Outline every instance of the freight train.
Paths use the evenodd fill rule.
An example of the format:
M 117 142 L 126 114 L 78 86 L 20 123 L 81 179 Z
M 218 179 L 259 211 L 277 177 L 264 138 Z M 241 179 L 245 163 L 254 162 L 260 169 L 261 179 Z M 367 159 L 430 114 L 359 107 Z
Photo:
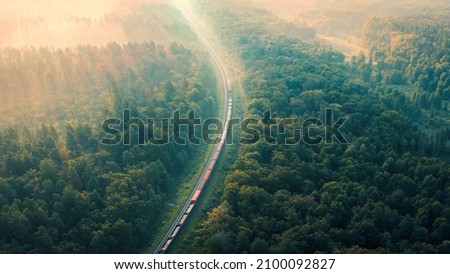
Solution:
M 206 172 L 205 172 L 192 197 L 189 205 L 178 222 L 175 228 L 166 241 L 159 252 L 163 253 L 169 248 L 171 243 L 187 220 L 198 200 L 205 186 L 210 179 L 212 173 L 223 148 L 227 134 L 228 134 L 229 123 L 231 119 L 232 105 L 231 90 L 228 90 L 229 97 L 228 102 L 227 113 L 225 122 L 224 129 L 220 137 L 220 141 L 214 152 L 213 157 L 207 168 Z

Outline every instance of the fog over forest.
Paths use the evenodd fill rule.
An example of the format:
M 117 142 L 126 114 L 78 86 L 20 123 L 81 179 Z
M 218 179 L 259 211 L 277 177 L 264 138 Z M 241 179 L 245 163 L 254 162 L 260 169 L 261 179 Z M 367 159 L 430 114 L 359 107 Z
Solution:
M 158 19 L 152 20 L 152 27 L 145 25 L 134 26 L 138 31 L 146 27 L 152 30 L 144 31 L 145 36 L 134 35 L 130 36 L 126 27 L 122 24 L 136 11 L 136 7 L 146 4 L 162 4 L 164 0 L 103 0 L 95 1 L 83 0 L 79 1 L 57 0 L 40 0 L 36 1 L 30 0 L 8 1 L 0 0 L 0 47 L 23 47 L 27 46 L 42 47 L 50 46 L 55 48 L 62 47 L 72 47 L 80 44 L 99 45 L 105 45 L 110 42 L 126 43 L 132 41 L 160 40 L 164 42 L 170 38 L 159 30 Z

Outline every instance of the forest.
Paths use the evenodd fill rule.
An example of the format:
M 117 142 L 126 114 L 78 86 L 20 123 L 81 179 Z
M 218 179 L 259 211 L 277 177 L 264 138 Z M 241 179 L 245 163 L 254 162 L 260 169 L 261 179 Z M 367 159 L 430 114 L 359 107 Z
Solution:
M 164 45 L 149 41 L 120 44 L 113 42 L 103 46 L 81 45 L 69 48 L 31 47 L 1 49 L 0 74 L 2 78 L 0 90 L 2 123 L 0 133 L 0 253 L 142 253 L 151 243 L 163 208 L 187 173 L 187 163 L 202 156 L 201 146 L 168 144 L 163 146 L 137 145 L 137 138 L 132 139 L 132 146 L 113 146 L 101 145 L 100 141 L 104 134 L 101 129 L 102 121 L 110 117 L 121 117 L 123 109 L 129 109 L 134 117 L 145 119 L 150 117 L 156 120 L 170 116 L 175 109 L 185 113 L 189 110 L 196 110 L 199 117 L 216 115 L 216 81 L 204 52 L 194 43 Z M 162 10 L 176 18 L 177 11 L 163 5 Z M 171 134 L 160 130 L 156 135 Z M 188 32 L 180 41 L 193 35 Z
M 232 78 L 233 117 L 259 119 L 270 110 L 274 119 L 292 119 L 293 125 L 285 128 L 288 136 L 308 118 L 323 118 L 326 109 L 332 109 L 335 117 L 348 117 L 340 130 L 349 142 L 313 145 L 300 142 L 293 145 L 270 144 L 263 141 L 244 144 L 234 143 L 216 163 L 227 167 L 212 173 L 211 199 L 201 211 L 196 205 L 194 230 L 186 230 L 173 252 L 196 253 L 450 253 L 450 40 L 449 13 L 433 0 L 426 4 L 413 0 L 404 0 L 387 5 L 388 0 L 379 0 L 353 7 L 355 0 L 341 1 L 339 10 L 327 5 L 332 1 L 290 1 L 286 7 L 264 0 L 192 0 L 192 7 L 213 46 L 219 45 L 218 53 L 228 53 L 223 60 Z M 189 177 L 203 167 L 193 166 L 206 160 L 207 145 L 169 143 L 165 145 L 138 144 L 138 128 L 122 122 L 115 132 L 132 136 L 130 145 L 106 145 L 100 141 L 106 137 L 102 126 L 105 119 L 121 117 L 126 108 L 133 118 L 161 120 L 179 110 L 182 115 L 194 110 L 198 118 L 216 117 L 223 100 L 218 93 L 219 81 L 210 58 L 179 11 L 160 0 L 116 0 L 89 4 L 75 13 L 53 1 L 53 8 L 61 13 L 48 16 L 52 8 L 40 13 L 9 18 L 7 10 L 16 6 L 4 3 L 0 31 L 0 253 L 145 253 L 155 243 L 177 202 L 187 200 L 178 193 L 188 192 Z M 318 38 L 324 34 L 354 34 L 356 26 L 345 21 L 347 16 L 359 25 L 363 51 L 349 58 Z M 155 137 L 173 135 L 172 129 L 156 125 Z M 377 2 L 387 4 L 378 17 L 371 13 Z M 416 15 L 411 12 L 427 4 L 431 7 Z M 418 5 L 398 10 L 394 8 L 413 2 Z M 326 129 L 314 129 L 315 134 L 322 136 Z M 262 127 L 270 127 L 270 122 L 263 119 Z
M 220 194 L 220 203 L 212 210 L 196 231 L 184 240 L 184 251 L 203 253 L 450 253 L 450 218 L 449 115 L 447 105 L 449 50 L 448 39 L 449 21 L 412 17 L 373 19 L 365 27 L 365 40 L 371 51 L 369 58 L 362 54 L 346 61 L 343 54 L 323 45 L 281 35 L 266 28 L 257 17 L 260 11 L 244 10 L 214 1 L 198 3 L 197 8 L 213 25 L 223 43 L 240 55 L 246 72 L 243 82 L 248 117 L 261 117 L 265 110 L 271 109 L 274 116 L 303 120 L 309 117 L 321 117 L 324 108 L 333 108 L 337 116 L 350 117 L 342 129 L 351 143 L 347 145 L 333 144 L 310 146 L 301 143 L 294 146 L 272 145 L 262 142 L 242 146 L 232 170 L 225 178 L 225 188 Z
M 384 84 L 403 85 L 409 84 L 417 87 L 420 92 L 419 97 L 423 97 L 421 108 L 439 110 L 443 107 L 442 100 L 450 101 L 450 42 L 449 38 L 450 32 L 450 21 L 446 14 L 439 15 L 418 17 L 380 18 L 375 18 L 369 21 L 364 32 L 364 41 L 371 53 L 371 61 L 376 63 L 376 71 L 371 71 L 375 76 L 375 83 L 382 81 Z M 370 81 L 368 71 L 365 80 Z

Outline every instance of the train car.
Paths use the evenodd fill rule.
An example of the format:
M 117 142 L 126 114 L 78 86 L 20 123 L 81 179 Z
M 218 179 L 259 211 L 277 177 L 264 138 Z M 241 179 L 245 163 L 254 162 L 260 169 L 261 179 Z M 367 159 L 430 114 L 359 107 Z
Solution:
M 228 131 L 226 130 L 224 131 L 223 140 L 226 140 L 227 135 Z M 220 144 L 219 143 L 219 145 L 220 145 Z
M 216 150 L 216 151 L 213 157 L 213 161 L 217 161 L 220 153 L 220 150 Z
M 206 172 L 204 176 L 204 178 L 206 181 L 209 180 L 210 176 L 212 172 L 212 170 L 210 167 Z
M 181 219 L 179 223 L 179 226 L 182 226 L 185 222 L 188 216 L 188 214 L 184 214 Z
M 199 187 L 199 188 L 203 189 L 207 182 L 207 180 L 203 180 L 200 186 Z
M 190 204 L 190 205 L 186 211 L 186 214 L 190 214 L 190 213 L 194 207 L 196 205 L 194 204 Z
M 170 239 L 173 239 L 177 234 L 181 228 L 181 226 L 177 226 L 173 232 L 170 236 Z
M 169 239 L 169 241 L 168 239 L 162 248 L 161 251 L 164 252 L 168 249 L 172 241 L 172 239 Z
M 191 200 L 191 203 L 196 203 L 201 193 L 201 189 L 197 189 L 193 196 Z M 207 182 L 207 179 L 206 180 Z
M 216 165 L 216 160 L 212 160 L 209 166 L 209 169 L 212 169 L 210 170 L 214 169 L 215 163 Z
M 220 142 L 218 147 L 217 150 L 217 151 L 221 151 L 221 150 L 223 146 L 224 142 Z
M 207 181 L 204 177 L 202 180 L 202 181 L 199 186 L 198 189 L 203 189 L 203 188 L 205 185 Z

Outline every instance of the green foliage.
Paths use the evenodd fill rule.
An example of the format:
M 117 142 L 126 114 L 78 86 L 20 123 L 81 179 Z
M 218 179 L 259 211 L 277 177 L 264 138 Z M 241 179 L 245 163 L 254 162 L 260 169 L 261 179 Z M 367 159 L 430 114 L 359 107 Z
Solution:
M 43 112 L 42 126 L 33 126 L 33 113 L 13 112 L 17 123 L 6 126 L 0 131 L 0 227 L 0 253 L 138 253 L 149 245 L 159 216 L 167 198 L 179 182 L 179 175 L 184 173 L 189 159 L 197 157 L 199 150 L 198 146 L 168 144 L 163 146 L 144 145 L 139 147 L 134 139 L 131 146 L 102 146 L 99 141 L 104 134 L 99 129 L 103 120 L 109 117 L 122 117 L 123 108 L 131 109 L 133 117 L 158 119 L 169 118 L 173 111 L 178 110 L 187 113 L 193 104 L 198 105 L 197 116 L 213 115 L 215 102 L 215 82 L 201 53 L 190 50 L 178 44 L 173 44 L 168 48 L 147 42 L 122 45 L 112 43 L 104 47 L 79 46 L 75 49 L 58 50 L 48 49 L 2 49 L 3 62 L 0 70 L 9 77 L 9 81 L 2 81 L 1 96 L 19 102 L 21 96 L 35 98 L 54 105 Z M 20 124 L 24 120 L 28 120 L 26 124 Z
M 312 44 L 266 32 L 264 25 L 253 19 L 250 12 L 244 16 L 231 13 L 226 5 L 216 3 L 202 6 L 216 30 L 232 49 L 240 54 L 247 73 L 243 82 L 248 102 L 248 116 L 260 116 L 270 108 L 276 117 L 290 117 L 297 121 L 310 117 L 321 117 L 325 107 L 333 107 L 336 116 L 349 116 L 349 120 L 341 130 L 349 137 L 350 145 L 331 144 L 309 147 L 302 143 L 293 146 L 265 144 L 242 145 L 235 166 L 226 178 L 221 204 L 211 212 L 195 234 L 192 252 L 209 253 L 221 252 L 244 253 L 428 253 L 444 252 L 448 249 L 449 196 L 450 168 L 443 158 L 449 154 L 448 140 L 449 128 L 440 129 L 436 126 L 426 132 L 420 130 L 418 121 L 422 108 L 414 100 L 394 88 L 386 88 L 386 84 L 404 84 L 404 66 L 387 65 L 379 59 L 376 65 L 361 56 L 345 64 L 341 54 Z M 448 47 L 441 47 L 443 59 L 448 58 Z M 372 77 L 381 68 L 380 77 Z
M 377 84 L 376 76 L 380 75 L 386 84 L 402 85 L 408 83 L 427 93 L 426 98 L 427 103 L 422 105 L 425 109 L 442 110 L 441 100 L 450 100 L 450 80 L 449 76 L 450 66 L 450 43 L 448 39 L 450 32 L 450 22 L 448 18 L 448 13 L 423 16 L 374 18 L 368 22 L 363 33 L 363 41 L 370 50 L 371 61 L 376 62 L 375 66 L 367 68 L 372 71 L 373 84 Z M 359 62 L 359 66 L 367 67 L 368 66 Z

